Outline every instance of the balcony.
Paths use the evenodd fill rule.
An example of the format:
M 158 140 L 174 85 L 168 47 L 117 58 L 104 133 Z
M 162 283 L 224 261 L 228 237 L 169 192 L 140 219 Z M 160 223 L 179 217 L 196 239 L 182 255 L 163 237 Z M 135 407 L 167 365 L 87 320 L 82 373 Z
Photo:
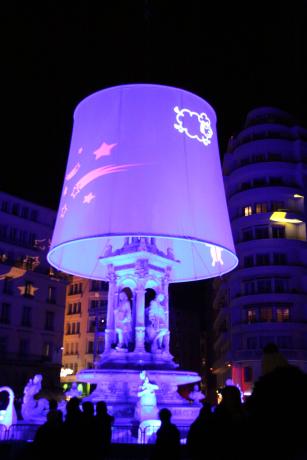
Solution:
M 243 349 L 241 350 L 237 350 L 233 352 L 233 359 L 234 361 L 257 360 L 261 360 L 263 353 L 262 349 L 255 349 L 253 350 Z M 299 361 L 307 361 L 307 350 L 297 349 L 280 349 L 281 354 L 288 360 Z

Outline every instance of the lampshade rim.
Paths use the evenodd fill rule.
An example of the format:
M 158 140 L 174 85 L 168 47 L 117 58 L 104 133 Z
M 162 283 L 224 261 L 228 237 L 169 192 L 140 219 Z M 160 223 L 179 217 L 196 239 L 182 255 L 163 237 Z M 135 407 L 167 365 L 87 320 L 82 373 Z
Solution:
M 74 120 L 77 113 L 82 105 L 86 103 L 89 99 L 97 97 L 98 94 L 117 89 L 122 88 L 122 89 L 136 87 L 145 87 L 152 88 L 152 87 L 168 89 L 177 90 L 181 92 L 185 93 L 198 99 L 203 103 L 204 103 L 209 107 L 212 112 L 214 116 L 214 123 L 217 119 L 216 113 L 214 109 L 206 100 L 194 93 L 188 90 L 183 89 L 178 87 L 167 85 L 162 85 L 154 83 L 133 83 L 131 84 L 127 84 L 111 86 L 95 92 L 89 95 L 80 101 L 76 106 L 73 116 Z
M 51 265 L 58 270 L 65 271 L 57 264 L 52 260 L 52 256 L 55 252 L 63 247 L 68 244 L 68 245 L 82 241 L 114 237 L 145 237 L 149 238 L 151 237 L 156 238 L 158 237 L 168 239 L 172 239 L 216 246 L 224 250 L 232 256 L 234 262 L 231 266 L 221 272 L 216 274 L 216 276 L 221 276 L 233 270 L 238 264 L 238 258 L 234 251 L 231 250 L 220 244 L 205 240 L 193 237 L 187 237 L 170 235 L 156 234 L 144 235 L 144 233 L 135 233 L 131 234 L 123 233 L 124 234 L 116 233 L 108 233 L 110 234 L 98 235 L 87 237 L 79 238 L 62 242 L 59 244 L 51 248 L 47 255 L 47 259 L 50 264 Z M 191 277 L 176 279 L 170 282 L 183 282 L 194 281 L 204 279 L 208 279 L 213 278 L 212 274 L 208 276 L 202 275 L 198 277 Z M 67 271 L 66 273 L 81 277 L 95 280 L 98 279 L 97 276 L 93 276 L 79 272 L 75 271 Z

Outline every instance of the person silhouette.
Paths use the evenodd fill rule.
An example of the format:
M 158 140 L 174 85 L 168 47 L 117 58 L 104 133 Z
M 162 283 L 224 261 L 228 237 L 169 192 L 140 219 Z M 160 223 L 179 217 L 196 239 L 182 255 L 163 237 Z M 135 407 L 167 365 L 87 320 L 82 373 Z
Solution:
M 98 401 L 96 404 L 95 427 L 95 432 L 94 437 L 96 437 L 97 450 L 98 458 L 104 459 L 109 454 L 112 440 L 112 426 L 114 422 L 114 416 L 108 414 L 107 405 L 105 401 Z
M 211 406 L 208 402 L 204 402 L 198 416 L 191 425 L 187 437 L 187 446 L 191 459 L 199 459 L 203 458 L 203 446 L 209 444 L 211 440 L 212 417 Z
M 161 421 L 161 427 L 157 430 L 155 447 L 154 448 L 152 460 L 160 460 L 169 456 L 170 451 L 172 460 L 176 460 L 180 458 L 180 433 L 176 425 L 171 422 L 172 413 L 168 408 L 164 408 L 159 411 L 159 418 Z

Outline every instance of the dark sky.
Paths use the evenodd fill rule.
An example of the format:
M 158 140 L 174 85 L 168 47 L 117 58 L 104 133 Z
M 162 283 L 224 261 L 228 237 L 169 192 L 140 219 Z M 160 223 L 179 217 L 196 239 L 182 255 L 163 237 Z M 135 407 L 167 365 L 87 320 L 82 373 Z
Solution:
M 225 150 L 228 138 L 241 128 L 247 112 L 257 106 L 272 105 L 289 111 L 307 125 L 307 98 L 306 90 L 307 64 L 306 47 L 307 0 L 279 1 L 275 0 L 239 1 L 149 0 L 70 1 L 62 0 L 25 1 L 12 0 L 1 3 L 0 16 L 1 96 L 1 169 L 0 190 L 19 196 L 37 203 L 57 209 L 68 155 L 74 108 L 80 100 L 95 91 L 119 84 L 149 82 L 180 87 L 193 92 L 207 100 L 217 112 L 221 156 Z M 172 294 L 183 302 L 203 298 L 209 293 L 203 289 L 205 281 L 179 286 Z
M 218 131 L 221 155 L 224 151 L 229 137 L 241 127 L 248 110 L 261 105 L 273 105 L 289 111 L 303 121 L 307 119 L 306 73 L 306 0 L 241 2 L 213 1 L 124 0 L 68 2 L 64 1 L 22 2 L 12 0 L 1 5 L 1 90 L 2 123 L 1 144 L 1 180 L 0 189 L 50 207 L 57 209 L 68 154 L 74 108 L 79 101 L 92 92 L 111 86 L 128 83 L 151 82 L 180 87 L 194 92 L 208 101 L 215 109 L 218 119 Z

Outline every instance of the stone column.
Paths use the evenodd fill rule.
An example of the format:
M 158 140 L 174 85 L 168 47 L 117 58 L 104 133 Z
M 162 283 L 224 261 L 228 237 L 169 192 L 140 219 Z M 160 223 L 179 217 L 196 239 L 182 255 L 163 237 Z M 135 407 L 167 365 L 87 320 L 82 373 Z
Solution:
M 165 337 L 164 342 L 164 350 L 166 353 L 170 353 L 169 348 L 170 339 L 169 320 L 169 285 L 170 273 L 170 269 L 168 266 L 165 271 L 165 275 L 162 280 L 161 284 L 163 295 L 164 293 L 165 301 L 164 299 L 165 307 L 166 320 L 167 324 L 168 332 Z
M 113 264 L 107 268 L 109 268 L 109 275 L 108 273 L 109 280 L 108 299 L 107 312 L 107 316 L 105 334 L 105 347 L 104 352 L 106 353 L 110 351 L 114 336 L 114 304 L 117 299 L 118 293 L 116 287 L 116 275 L 114 271 Z
M 138 281 L 136 291 L 136 309 L 135 332 L 135 347 L 134 352 L 145 352 L 145 348 L 144 344 L 145 340 L 145 287 L 144 289 L 145 282 L 143 278 L 138 278 Z

